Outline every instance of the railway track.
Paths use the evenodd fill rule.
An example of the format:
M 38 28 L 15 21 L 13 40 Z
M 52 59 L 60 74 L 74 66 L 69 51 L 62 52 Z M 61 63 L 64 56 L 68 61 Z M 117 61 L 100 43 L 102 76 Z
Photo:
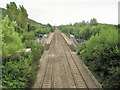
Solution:
M 46 88 L 50 89 L 59 88 L 72 88 L 76 89 L 83 88 L 89 89 L 88 90 L 92 88 L 96 88 L 100 89 L 101 87 L 97 80 L 95 78 L 86 67 L 84 64 L 78 57 L 75 53 L 71 51 L 68 44 L 66 40 L 63 36 L 59 30 L 55 30 L 55 31 L 49 42 L 50 42 L 50 45 L 48 50 L 46 51 L 44 51 L 43 55 L 40 61 L 40 69 L 39 69 L 37 77 L 35 82 L 32 88 L 39 88 L 41 89 Z

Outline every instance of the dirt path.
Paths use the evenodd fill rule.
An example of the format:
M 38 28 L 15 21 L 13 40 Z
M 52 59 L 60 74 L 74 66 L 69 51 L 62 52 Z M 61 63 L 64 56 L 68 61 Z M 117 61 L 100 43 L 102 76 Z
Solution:
M 80 59 L 79 58 L 76 54 L 76 53 L 71 51 L 68 46 L 68 45 L 65 40 L 62 36 L 60 31 L 56 29 L 53 35 L 49 50 L 45 51 L 44 52 L 42 57 L 40 61 L 40 67 L 35 84 L 34 84 L 33 88 L 99 88 L 101 87 L 97 80 L 95 78 Z

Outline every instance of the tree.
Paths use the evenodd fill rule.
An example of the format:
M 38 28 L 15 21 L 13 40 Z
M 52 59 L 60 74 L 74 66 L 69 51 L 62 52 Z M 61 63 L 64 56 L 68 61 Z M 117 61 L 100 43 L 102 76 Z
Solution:
M 7 14 L 10 20 L 12 21 L 16 21 L 17 25 L 17 31 L 22 32 L 29 30 L 28 29 L 28 15 L 26 9 L 22 6 L 20 5 L 18 9 L 17 6 L 15 3 L 16 2 L 10 2 L 10 4 L 7 4 L 7 8 L 6 6 L 7 10 Z
M 80 21 L 80 26 L 82 26 L 86 25 L 85 21 L 83 19 L 81 23 Z
M 20 33 L 15 32 L 14 28 L 16 25 L 16 23 L 12 21 L 12 23 L 8 17 L 7 15 L 2 21 L 2 56 L 4 60 L 7 56 L 8 57 L 14 56 L 12 57 L 16 56 L 17 53 L 16 52 L 24 48 L 24 44 L 22 42 L 22 37 L 18 34 Z
M 94 18 L 90 20 L 90 25 L 97 25 L 98 24 L 96 19 Z
M 17 13 L 18 9 L 17 11 L 17 4 L 16 6 L 15 2 L 10 2 L 10 4 L 7 4 L 7 8 L 6 6 L 7 10 L 7 14 L 10 20 L 12 21 L 16 21 L 18 12 Z
M 21 28 L 25 28 L 23 29 L 27 30 L 28 20 L 28 15 L 26 9 L 22 6 L 24 5 L 20 6 L 21 14 L 21 21 L 22 19 L 21 24 Z

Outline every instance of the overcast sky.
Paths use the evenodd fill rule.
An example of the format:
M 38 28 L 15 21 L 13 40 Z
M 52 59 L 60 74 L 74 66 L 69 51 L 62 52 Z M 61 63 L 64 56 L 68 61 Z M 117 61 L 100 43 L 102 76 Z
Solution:
M 0 7 L 6 8 L 6 3 L 13 1 L 18 5 L 23 5 L 27 10 L 30 18 L 38 22 L 45 24 L 49 23 L 53 25 L 67 24 L 72 23 L 79 22 L 83 20 L 87 21 L 91 19 L 92 18 L 96 18 L 100 24 L 101 23 L 116 24 L 118 23 L 118 1 L 120 0 L 0 0 Z

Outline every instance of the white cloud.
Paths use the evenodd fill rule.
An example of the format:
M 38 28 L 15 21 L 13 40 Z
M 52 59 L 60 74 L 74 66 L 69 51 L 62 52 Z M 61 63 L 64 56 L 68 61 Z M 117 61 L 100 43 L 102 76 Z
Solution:
M 94 17 L 98 19 L 98 22 L 103 23 L 108 23 L 117 24 L 118 22 L 118 10 L 117 6 L 118 0 L 98 0 L 100 1 L 94 0 L 28 0 L 1 0 L 0 3 L 0 7 L 5 7 L 7 2 L 8 4 L 11 1 L 13 1 L 17 3 L 17 5 L 24 5 L 24 6 L 27 10 L 30 18 L 42 23 L 49 23 L 53 25 L 65 24 L 77 22 L 84 20 L 89 20 Z

